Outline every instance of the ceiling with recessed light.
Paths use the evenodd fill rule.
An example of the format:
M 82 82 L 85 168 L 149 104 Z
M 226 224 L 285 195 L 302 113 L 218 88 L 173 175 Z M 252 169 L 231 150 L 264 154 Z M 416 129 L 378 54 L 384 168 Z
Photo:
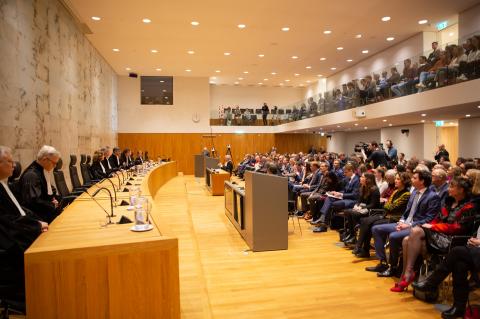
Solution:
M 476 0 L 464 0 L 460 1 L 442 0 L 416 1 L 411 0 L 397 1 L 371 0 L 360 3 L 356 0 L 330 1 L 300 0 L 295 1 L 281 0 L 244 1 L 202 0 L 157 1 L 153 0 L 121 1 L 109 0 L 62 0 L 81 23 L 91 31 L 87 36 L 118 74 L 123 75 L 133 72 L 143 75 L 161 75 L 203 77 L 216 76 L 215 82 L 219 84 L 266 85 L 277 86 L 281 83 L 287 86 L 305 85 L 318 80 L 319 73 L 327 77 L 422 31 L 434 31 L 436 23 L 446 20 L 451 24 L 456 23 L 456 14 L 480 2 Z M 419 24 L 425 18 L 427 23 Z

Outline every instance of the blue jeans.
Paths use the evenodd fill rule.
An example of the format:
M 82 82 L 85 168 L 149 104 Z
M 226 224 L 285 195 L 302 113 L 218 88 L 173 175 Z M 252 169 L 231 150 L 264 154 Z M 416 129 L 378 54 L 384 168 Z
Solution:
M 348 199 L 342 200 L 334 199 L 336 198 L 327 197 L 325 200 L 323 205 L 320 211 L 322 221 L 325 221 L 325 219 L 331 208 L 334 208 L 339 210 L 349 208 L 353 208 L 353 207 L 357 201 Z
M 381 261 L 387 261 L 385 249 L 385 245 L 387 237 L 389 238 L 390 249 L 390 253 L 389 264 L 394 267 L 398 266 L 398 261 L 400 249 L 402 246 L 402 241 L 404 237 L 408 236 L 410 232 L 410 228 L 398 231 L 396 229 L 397 223 L 391 223 L 389 224 L 375 225 L 372 229 L 372 233 L 374 240 L 375 249 L 376 255 Z
M 405 94 L 405 93 L 404 89 L 407 84 L 407 82 L 401 82 L 401 83 L 391 86 L 391 89 L 393 93 L 397 96 L 404 96 Z

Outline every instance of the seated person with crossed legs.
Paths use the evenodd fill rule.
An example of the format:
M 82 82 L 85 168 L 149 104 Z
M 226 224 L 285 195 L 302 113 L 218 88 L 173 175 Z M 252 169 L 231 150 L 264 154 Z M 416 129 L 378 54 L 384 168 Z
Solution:
M 374 238 L 375 246 L 375 251 L 380 263 L 373 267 L 366 267 L 367 271 L 377 272 L 379 277 L 389 277 L 395 275 L 398 270 L 398 266 L 399 254 L 403 238 L 409 235 L 412 227 L 430 222 L 436 216 L 440 210 L 440 199 L 436 193 L 429 188 L 432 179 L 429 171 L 416 169 L 411 179 L 412 185 L 415 189 L 412 194 L 407 205 L 405 212 L 399 222 L 387 224 L 377 225 L 372 228 L 372 234 Z M 390 247 L 389 260 L 389 264 L 387 264 L 385 245 L 388 236 Z

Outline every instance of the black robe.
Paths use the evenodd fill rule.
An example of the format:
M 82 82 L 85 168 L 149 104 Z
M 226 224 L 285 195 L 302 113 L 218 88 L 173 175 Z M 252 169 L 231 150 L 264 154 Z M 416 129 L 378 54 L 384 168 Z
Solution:
M 109 159 L 110 164 L 113 169 L 117 169 L 117 170 L 121 168 L 121 164 L 120 157 L 116 158 L 118 157 L 113 154 L 109 157 L 108 161 Z
M 59 202 L 61 200 L 55 195 L 56 191 L 53 185 L 52 186 L 53 195 L 48 195 L 47 182 L 43 172 L 44 170 L 42 166 L 35 161 L 23 172 L 20 178 L 19 183 L 20 186 L 21 204 L 35 213 L 44 221 L 48 223 L 51 223 L 59 213 L 52 201 L 55 197 Z
M 105 167 L 105 165 L 102 161 L 102 164 L 105 170 L 105 172 L 103 171 L 99 161 L 94 161 L 96 162 L 93 162 L 90 168 L 90 170 L 94 179 L 98 179 L 100 180 L 104 178 L 108 177 L 109 173 L 108 167 Z

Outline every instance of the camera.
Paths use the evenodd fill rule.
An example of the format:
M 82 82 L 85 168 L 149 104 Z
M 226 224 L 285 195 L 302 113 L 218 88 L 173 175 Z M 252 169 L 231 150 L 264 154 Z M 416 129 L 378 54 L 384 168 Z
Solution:
M 367 153 L 369 152 L 369 148 L 368 150 L 369 145 L 368 143 L 360 142 L 357 144 L 355 144 L 354 148 L 354 152 L 360 153 L 362 149 Z

